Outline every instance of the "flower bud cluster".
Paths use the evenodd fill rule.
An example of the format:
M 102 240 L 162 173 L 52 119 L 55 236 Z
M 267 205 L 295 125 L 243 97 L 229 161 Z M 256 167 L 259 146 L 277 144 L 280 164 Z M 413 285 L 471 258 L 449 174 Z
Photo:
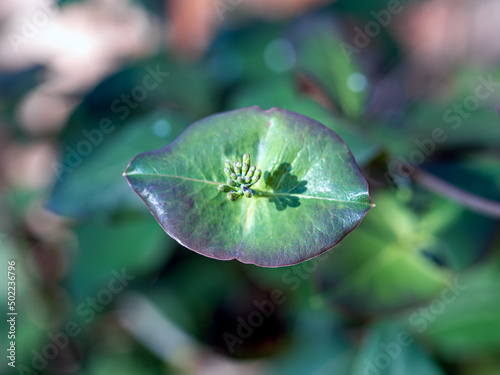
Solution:
M 245 153 L 242 158 L 242 162 L 231 163 L 230 161 L 226 161 L 225 164 L 224 172 L 227 178 L 226 184 L 222 184 L 217 187 L 219 192 L 227 192 L 227 198 L 231 201 L 236 201 L 239 197 L 244 196 L 248 198 L 252 197 L 254 193 L 250 188 L 253 185 L 259 181 L 262 175 L 262 171 L 254 166 L 251 166 L 251 161 L 249 153 Z

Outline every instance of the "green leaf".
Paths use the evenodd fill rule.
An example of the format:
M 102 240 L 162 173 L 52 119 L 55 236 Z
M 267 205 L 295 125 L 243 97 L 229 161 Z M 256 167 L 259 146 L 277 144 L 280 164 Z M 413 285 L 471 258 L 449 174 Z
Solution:
M 373 325 L 367 333 L 365 339 L 353 366 L 353 375 L 373 374 L 386 375 L 397 375 L 401 374 L 410 375 L 418 375 L 422 374 L 435 375 L 443 375 L 444 373 L 440 368 L 420 346 L 405 327 L 404 322 L 393 321 L 391 322 L 384 322 Z
M 261 23 L 258 28 L 241 28 L 237 32 L 225 34 L 223 38 L 217 39 L 211 49 L 211 53 L 209 66 L 215 78 L 220 82 L 224 84 L 230 84 L 236 82 L 239 84 L 244 83 L 260 81 L 266 81 L 282 73 L 278 73 L 270 68 L 269 62 L 266 58 L 266 51 L 269 51 L 269 47 L 274 42 L 283 38 L 285 32 L 285 25 L 272 23 Z M 279 55 L 279 60 L 286 58 L 286 54 Z
M 360 226 L 355 236 L 348 237 L 327 261 L 329 266 L 324 268 L 324 277 L 328 295 L 334 303 L 352 312 L 362 315 L 386 313 L 425 301 L 436 294 L 444 286 L 445 274 L 436 263 L 424 255 L 423 251 L 436 242 L 435 234 L 436 228 L 428 226 L 428 220 L 421 220 L 409 209 L 391 195 L 385 194 L 377 196 L 377 208 Z M 434 222 L 446 222 L 449 218 L 447 211 Z
M 136 200 L 133 194 L 122 182 L 119 177 L 125 167 L 128 160 L 143 149 L 159 147 L 174 140 L 185 128 L 186 122 L 183 117 L 169 111 L 161 110 L 132 122 L 119 132 L 108 135 L 109 140 L 103 140 L 103 144 L 98 144 L 92 154 L 82 158 L 81 164 L 62 174 L 57 183 L 47 204 L 48 208 L 62 215 L 81 218 L 98 213 L 113 211 L 127 207 L 137 207 Z
M 105 287 L 113 276 L 111 272 L 114 270 L 120 272 L 125 268 L 127 273 L 135 278 L 139 276 L 148 275 L 157 271 L 163 266 L 177 245 L 173 240 L 164 236 L 162 231 L 155 223 L 152 217 L 145 212 L 138 213 L 127 213 L 110 218 L 106 216 L 102 219 L 94 219 L 78 226 L 76 230 L 79 251 L 69 278 L 70 285 L 77 300 L 96 293 L 100 288 Z
M 495 82 L 499 82 L 500 72 L 490 76 L 483 71 L 468 71 L 456 73 L 448 90 L 439 95 L 432 95 L 425 100 L 418 101 L 402 118 L 400 122 L 394 123 L 389 122 L 367 128 L 373 138 L 384 144 L 394 157 L 408 161 L 412 164 L 419 165 L 426 159 L 436 157 L 436 152 L 477 148 L 497 150 L 500 139 L 500 129 L 497 111 L 495 109 L 500 99 L 500 94 L 497 90 L 483 100 L 479 100 L 475 95 L 479 87 L 483 91 L 489 90 L 483 85 L 491 77 Z
M 60 135 L 67 145 L 76 146 L 82 139 L 82 130 L 90 131 L 101 121 L 110 120 L 116 127 L 120 128 L 139 116 L 143 116 L 161 107 L 179 110 L 196 118 L 205 116 L 213 111 L 218 93 L 207 70 L 199 64 L 182 62 L 177 61 L 164 53 L 139 60 L 114 73 L 102 81 L 90 92 L 86 95 L 80 104 L 71 115 Z M 143 97 L 135 94 L 142 91 L 146 93 Z
M 356 227 L 372 205 L 367 189 L 367 185 L 348 148 L 335 133 L 316 121 L 295 113 L 276 108 L 266 111 L 253 107 L 216 115 L 195 123 L 174 142 L 165 148 L 142 154 L 133 159 L 124 174 L 134 191 L 142 198 L 166 232 L 186 247 L 204 255 L 222 260 L 237 259 L 243 262 L 270 267 L 290 265 L 312 258 L 332 248 L 344 237 Z M 226 181 L 224 170 L 226 160 L 236 162 L 247 152 L 251 154 L 252 164 L 263 170 L 263 177 L 253 186 L 254 198 L 243 197 L 234 202 L 228 201 L 225 193 L 219 193 L 216 187 Z
M 82 366 L 82 374 L 105 375 L 115 374 L 126 375 L 166 375 L 174 373 L 169 371 L 161 360 L 135 343 L 121 331 L 109 329 L 102 336 L 99 343 L 99 349 L 89 352 Z
M 370 141 L 351 123 L 334 115 L 311 98 L 298 92 L 296 88 L 297 84 L 289 75 L 283 75 L 260 83 L 251 85 L 247 85 L 231 96 L 230 109 L 234 109 L 253 105 L 257 105 L 261 107 L 270 107 L 275 106 L 287 109 L 292 109 L 296 112 L 304 115 L 320 122 L 338 134 L 345 142 L 349 147 L 353 154 L 358 165 L 362 167 L 366 165 L 375 158 L 378 153 L 378 145 Z
M 465 209 L 458 203 L 451 201 L 446 198 L 434 197 L 433 201 L 437 203 L 432 213 L 422 220 L 429 230 L 434 232 L 441 227 L 442 229 L 436 239 L 437 240 L 428 250 L 440 264 L 452 270 L 457 271 L 467 268 L 476 263 L 484 258 L 491 248 L 493 238 L 496 232 L 497 224 L 495 220 L 470 211 Z
M 450 358 L 458 358 L 467 356 L 469 358 L 480 358 L 489 353 L 496 354 L 500 345 L 500 301 L 498 297 L 498 293 L 500 286 L 500 259 L 499 255 L 494 255 L 487 264 L 465 271 L 444 289 L 440 296 L 414 314 L 410 318 L 416 329 L 423 332 L 432 342 L 439 352 Z
M 309 308 L 306 304 L 293 314 L 297 319 L 290 333 L 290 344 L 278 355 L 271 359 L 269 371 L 264 374 L 282 375 L 305 374 L 317 375 L 330 374 L 350 374 L 349 370 L 355 354 L 355 349 L 345 332 L 342 322 L 327 306 L 317 309 Z
M 463 373 L 465 375 L 500 375 L 500 359 L 492 355 L 490 358 L 482 359 L 469 366 L 465 366 Z
M 356 60 L 356 55 L 352 53 L 350 57 L 347 45 L 341 38 L 338 32 L 329 20 L 319 19 L 311 19 L 296 30 L 297 37 L 295 42 L 298 71 L 313 81 L 328 97 L 338 110 L 348 118 L 356 119 L 361 116 L 365 107 L 367 94 L 367 79 Z
M 3 295 L 8 296 L 8 291 L 12 292 L 14 287 L 16 295 L 14 310 L 20 314 L 21 309 L 26 309 L 20 325 L 19 322 L 20 318 L 15 319 L 19 321 L 15 327 L 16 357 L 18 363 L 30 363 L 33 349 L 43 345 L 47 337 L 47 327 L 54 318 L 53 310 L 48 306 L 50 302 L 43 298 L 39 285 L 39 279 L 33 274 L 33 270 L 26 255 L 30 250 L 24 240 L 17 242 L 14 237 L 7 235 L 8 231 L 3 222 L 0 222 L 0 261 L 3 266 L 0 270 L 0 278 L 7 281 L 0 285 L 0 291 Z M 15 285 L 9 284 L 9 266 L 11 261 L 15 262 L 14 267 Z M 7 364 L 10 360 L 0 362 L 0 373 L 7 374 L 12 373 Z M 11 318 L 6 314 L 12 312 L 6 302 L 0 309 L 4 317 Z M 8 325 L 6 321 L 3 326 L 5 330 L 5 349 L 9 348 L 11 339 L 7 340 Z M 12 302 L 12 297 L 8 300 Z

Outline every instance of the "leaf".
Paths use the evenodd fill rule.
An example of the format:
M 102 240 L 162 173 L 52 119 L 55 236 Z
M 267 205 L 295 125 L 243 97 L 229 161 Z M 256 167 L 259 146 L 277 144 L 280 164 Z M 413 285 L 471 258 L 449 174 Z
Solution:
M 40 347 L 46 342 L 48 321 L 49 322 L 54 320 L 54 312 L 50 309 L 49 304 L 43 297 L 39 287 L 40 282 L 33 273 L 27 256 L 20 256 L 20 254 L 27 254 L 30 250 L 24 241 L 15 241 L 14 236 L 8 235 L 8 231 L 3 222 L 0 222 L 0 262 L 4 265 L 0 271 L 0 277 L 7 282 L 0 284 L 0 291 L 3 295 L 8 296 L 8 291 L 12 292 L 13 285 L 8 283 L 9 272 L 8 267 L 10 261 L 15 261 L 14 269 L 15 279 L 15 283 L 14 287 L 16 295 L 15 304 L 16 311 L 20 311 L 21 307 L 27 309 L 21 323 L 15 326 L 16 355 L 17 360 L 21 363 L 28 363 L 33 356 L 32 352 L 34 348 Z M 12 361 L 3 361 L 0 365 L 0 373 L 9 374 L 7 363 Z M 9 306 L 6 302 L 0 310 L 4 317 L 10 312 Z M 10 340 L 8 340 L 9 345 L 4 348 L 10 347 Z
M 327 261 L 327 267 L 323 268 L 327 296 L 337 305 L 363 316 L 367 315 L 385 313 L 423 302 L 432 297 L 444 286 L 445 274 L 436 264 L 422 252 L 435 243 L 435 228 L 429 228 L 428 221 L 419 219 L 411 210 L 403 205 L 393 195 L 385 194 L 377 196 L 377 209 L 360 226 L 355 236 L 349 237 Z M 441 222 L 449 218 L 447 213 L 443 212 Z
M 297 67 L 298 71 L 311 79 L 328 97 L 338 110 L 348 118 L 356 119 L 361 116 L 365 107 L 367 94 L 367 77 L 361 73 L 361 68 L 356 60 L 356 55 L 352 53 L 350 57 L 347 45 L 342 39 L 334 25 L 329 19 L 319 18 L 312 18 L 299 24 L 295 32 L 296 36 L 294 39 L 297 56 Z
M 484 258 L 491 249 L 493 238 L 496 232 L 497 222 L 494 220 L 465 209 L 458 203 L 452 201 L 446 198 L 434 197 L 434 201 L 439 203 L 427 217 L 421 223 L 426 225 L 429 231 L 435 232 L 440 227 L 442 228 L 436 241 L 427 251 L 442 265 L 455 271 L 461 270 L 471 266 Z
M 266 51 L 274 41 L 282 39 L 285 31 L 284 26 L 270 23 L 263 23 L 257 28 L 242 28 L 236 33 L 227 33 L 224 37 L 217 40 L 211 48 L 210 69 L 218 81 L 225 84 L 230 84 L 236 82 L 240 85 L 242 83 L 261 81 L 266 81 L 280 74 L 270 69 L 266 55 Z M 286 57 L 281 54 L 281 58 Z
M 381 143 L 385 145 L 392 155 L 396 158 L 405 160 L 415 165 L 420 165 L 426 158 L 435 158 L 437 152 L 475 148 L 496 150 L 500 141 L 500 129 L 497 111 L 495 109 L 500 99 L 500 95 L 497 90 L 484 100 L 480 100 L 474 96 L 479 87 L 486 91 L 483 83 L 487 76 L 481 70 L 471 72 L 460 72 L 456 74 L 448 90 L 438 96 L 432 95 L 425 100 L 418 101 L 399 121 L 380 123 L 380 126 L 372 126 L 366 129 Z M 470 102 L 475 103 L 476 99 L 478 104 L 471 107 Z
M 201 254 L 222 260 L 237 259 L 242 262 L 271 267 L 290 265 L 312 258 L 332 248 L 344 237 L 356 227 L 372 205 L 367 189 L 367 185 L 348 148 L 336 134 L 318 122 L 295 113 L 276 108 L 266 111 L 253 107 L 216 115 L 193 124 L 176 141 L 164 148 L 142 154 L 133 159 L 124 174 L 132 188 L 144 201 L 165 231 L 184 246 Z M 216 186 L 226 181 L 223 169 L 225 160 L 236 162 L 247 152 L 252 156 L 252 163 L 264 171 L 263 176 L 255 186 L 256 194 L 252 199 L 241 198 L 234 202 L 228 201 L 225 195 L 218 192 Z
M 489 261 L 481 266 L 465 271 L 444 289 L 439 299 L 435 299 L 428 305 L 421 308 L 418 313 L 414 313 L 410 318 L 416 329 L 423 332 L 427 337 L 441 353 L 450 358 L 476 357 L 481 359 L 486 353 L 496 354 L 500 345 L 500 301 L 498 297 L 498 291 L 500 287 L 500 258 L 496 253 Z
M 61 133 L 61 138 L 69 145 L 74 146 L 81 141 L 83 129 L 89 131 L 94 128 L 96 123 L 106 120 L 111 120 L 113 124 L 120 128 L 139 116 L 143 116 L 161 107 L 175 109 L 191 115 L 195 118 L 199 118 L 213 112 L 217 91 L 206 69 L 198 64 L 191 64 L 181 63 L 163 53 L 136 62 L 114 73 L 99 83 L 92 91 L 85 95 L 84 99 L 71 115 L 65 127 Z M 146 93 L 143 97 L 135 94 L 142 91 Z
M 129 124 L 117 134 L 112 133 L 108 143 L 105 139 L 102 144 L 97 145 L 92 154 L 82 158 L 82 162 L 71 171 L 61 175 L 55 187 L 47 204 L 48 208 L 62 215 L 81 218 L 89 216 L 93 214 L 114 211 L 128 207 L 136 207 L 135 198 L 128 188 L 122 184 L 118 176 L 126 166 L 126 161 L 144 148 L 159 147 L 174 140 L 185 128 L 186 122 L 183 117 L 171 112 L 161 110 L 137 120 Z
M 152 217 L 146 212 L 128 212 L 125 214 L 91 220 L 79 225 L 75 230 L 78 242 L 79 250 L 69 278 L 69 283 L 73 288 L 76 299 L 95 294 L 98 290 L 106 285 L 112 277 L 112 270 L 119 272 L 125 267 L 127 273 L 135 277 L 154 273 L 164 265 L 177 245 L 173 240 L 164 236 L 160 228 L 156 226 Z
M 463 372 L 464 375 L 500 375 L 500 359 L 494 357 L 480 360 L 471 365 L 462 367 L 466 367 Z
M 290 333 L 290 344 L 283 349 L 281 353 L 271 359 L 270 368 L 265 374 L 281 375 L 302 374 L 322 375 L 331 374 L 348 374 L 355 354 L 355 348 L 347 337 L 341 320 L 326 306 L 322 308 L 311 308 L 306 305 L 301 307 L 293 314 L 297 319 Z
M 426 374 L 433 375 L 443 375 L 444 373 L 440 368 L 419 345 L 415 340 L 402 322 L 394 321 L 375 324 L 371 327 L 354 363 L 352 375 L 356 375 L 371 374 L 371 373 L 383 375 L 397 375 L 401 374 L 412 375 Z
M 311 98 L 297 92 L 296 83 L 288 76 L 281 76 L 278 78 L 268 79 L 261 83 L 252 85 L 247 85 L 238 92 L 232 95 L 230 106 L 231 110 L 251 105 L 257 105 L 261 107 L 279 106 L 285 109 L 289 108 L 293 108 L 295 112 L 302 114 L 320 122 L 338 134 L 348 145 L 358 165 L 362 167 L 366 165 L 375 158 L 378 152 L 378 146 L 368 140 L 350 123 L 343 119 L 341 121 L 330 112 Z
M 97 375 L 107 375 L 117 373 L 124 375 L 147 375 L 170 374 L 164 370 L 165 366 L 161 360 L 146 352 L 140 348 L 138 344 L 132 344 L 127 336 L 119 330 L 118 333 L 110 330 L 102 337 L 100 342 L 101 348 L 88 354 L 88 358 L 82 366 L 86 373 Z

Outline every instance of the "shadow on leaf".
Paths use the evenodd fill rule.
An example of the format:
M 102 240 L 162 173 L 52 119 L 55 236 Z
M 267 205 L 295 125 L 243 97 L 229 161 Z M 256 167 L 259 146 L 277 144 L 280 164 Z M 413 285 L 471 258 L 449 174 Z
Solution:
M 291 174 L 292 166 L 288 163 L 281 163 L 271 174 L 268 170 L 264 174 L 264 181 L 267 186 L 271 187 L 274 194 L 301 194 L 307 191 L 306 185 L 307 181 L 303 180 L 299 181 L 297 176 Z M 289 207 L 296 207 L 300 206 L 300 197 L 284 195 L 274 195 L 268 197 L 269 201 L 275 204 L 278 211 L 282 211 Z

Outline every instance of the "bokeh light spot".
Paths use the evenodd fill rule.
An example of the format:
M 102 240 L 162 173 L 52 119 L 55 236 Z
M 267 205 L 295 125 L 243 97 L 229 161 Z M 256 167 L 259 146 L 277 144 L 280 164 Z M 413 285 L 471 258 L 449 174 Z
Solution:
M 365 90 L 367 86 L 367 81 L 366 77 L 362 74 L 358 72 L 354 73 L 353 73 L 348 77 L 347 82 L 348 88 L 355 92 L 361 92 Z
M 296 61 L 296 53 L 294 48 L 292 44 L 287 39 L 279 38 L 268 43 L 265 49 L 264 54 L 264 60 L 267 67 L 271 70 L 278 73 L 287 71 L 291 69 L 295 65 Z
M 158 137 L 165 138 L 171 133 L 171 126 L 168 121 L 164 120 L 158 120 L 160 121 L 156 121 L 153 125 L 153 130 L 154 134 L 158 136 Z

